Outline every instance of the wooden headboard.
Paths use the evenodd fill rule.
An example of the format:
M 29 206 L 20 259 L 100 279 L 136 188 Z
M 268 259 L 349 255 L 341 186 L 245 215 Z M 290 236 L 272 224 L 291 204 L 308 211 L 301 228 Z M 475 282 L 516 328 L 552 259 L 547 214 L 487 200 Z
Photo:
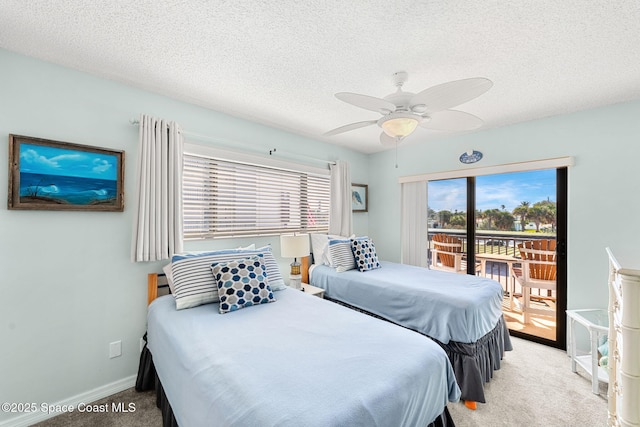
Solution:
M 170 291 L 166 275 L 163 273 L 148 273 L 148 305 L 159 296 L 165 295 L 170 293 Z
M 166 274 L 162 273 L 148 273 L 148 305 L 159 296 L 169 294 L 170 291 Z M 302 282 L 309 284 L 309 263 L 310 257 L 309 256 L 301 258 L 301 268 Z
M 309 284 L 309 269 L 310 265 L 309 264 L 310 256 L 306 256 L 306 257 L 301 258 L 301 273 L 302 277 L 301 279 L 303 283 Z

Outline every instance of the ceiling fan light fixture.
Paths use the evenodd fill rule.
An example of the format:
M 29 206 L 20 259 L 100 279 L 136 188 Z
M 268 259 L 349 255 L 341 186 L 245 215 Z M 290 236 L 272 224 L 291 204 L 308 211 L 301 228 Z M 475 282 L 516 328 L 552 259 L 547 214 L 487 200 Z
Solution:
M 407 81 L 408 75 L 405 71 L 393 74 L 397 91 L 382 98 L 348 92 L 339 92 L 335 94 L 336 98 L 354 106 L 382 114 L 382 117 L 376 120 L 364 121 L 344 125 L 329 131 L 323 135 L 330 136 L 376 124 L 383 129 L 380 138 L 381 145 L 396 145 L 403 139 L 413 133 L 418 125 L 427 129 L 439 131 L 468 131 L 477 129 L 483 125 L 482 119 L 466 112 L 450 109 L 478 97 L 490 89 L 493 84 L 489 79 L 482 77 L 470 78 L 442 83 L 424 90 L 416 94 L 409 92 L 402 91 L 403 84 Z
M 413 115 L 400 113 L 393 113 L 380 119 L 378 123 L 385 133 L 391 137 L 405 137 L 411 134 L 416 128 L 421 121 Z

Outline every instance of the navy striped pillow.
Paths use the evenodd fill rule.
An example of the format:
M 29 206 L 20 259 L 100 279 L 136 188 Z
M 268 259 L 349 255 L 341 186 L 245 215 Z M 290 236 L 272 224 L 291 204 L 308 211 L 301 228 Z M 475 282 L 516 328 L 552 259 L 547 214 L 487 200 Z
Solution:
M 177 309 L 190 308 L 219 301 L 217 284 L 211 270 L 211 264 L 236 260 L 240 257 L 258 255 L 262 257 L 265 265 L 268 284 L 272 290 L 280 290 L 286 288 L 270 246 L 266 246 L 252 251 L 225 250 L 185 256 L 174 256 L 171 268 L 174 286 L 174 294 Z
M 330 266 L 336 268 L 336 272 L 342 272 L 356 268 L 356 266 L 353 254 L 351 250 L 351 240 L 339 240 L 335 239 L 328 242 L 328 249 Z

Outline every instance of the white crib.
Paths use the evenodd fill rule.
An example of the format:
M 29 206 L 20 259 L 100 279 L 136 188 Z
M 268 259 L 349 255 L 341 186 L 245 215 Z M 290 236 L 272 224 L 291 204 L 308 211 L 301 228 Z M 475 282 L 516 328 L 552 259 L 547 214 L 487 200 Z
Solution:
M 608 422 L 609 426 L 634 427 L 640 427 L 640 269 L 622 267 L 607 247 L 609 263 L 609 361 Z M 640 265 L 640 260 L 633 265 Z

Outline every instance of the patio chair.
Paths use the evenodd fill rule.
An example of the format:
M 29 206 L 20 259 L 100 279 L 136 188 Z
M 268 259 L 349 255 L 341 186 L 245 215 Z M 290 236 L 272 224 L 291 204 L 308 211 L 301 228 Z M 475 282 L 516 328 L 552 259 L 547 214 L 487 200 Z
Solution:
M 533 240 L 520 243 L 518 247 L 521 257 L 521 267 L 513 267 L 512 272 L 513 278 L 522 288 L 522 301 L 523 322 L 526 324 L 530 323 L 530 315 L 535 314 L 543 316 L 556 316 L 555 304 L 556 300 L 555 293 L 557 288 L 556 279 L 557 268 L 556 257 L 556 240 Z M 536 308 L 531 306 L 531 301 L 544 301 L 551 309 Z M 539 291 L 538 295 L 532 295 L 531 290 L 533 289 L 546 290 L 546 296 Z M 514 291 L 510 295 L 510 302 L 513 307 Z
M 432 238 L 432 246 L 431 269 L 467 274 L 467 264 L 466 255 L 463 249 L 463 244 L 462 240 L 454 236 L 443 234 L 435 234 Z M 480 270 L 480 263 L 477 261 L 475 270 L 477 275 Z

